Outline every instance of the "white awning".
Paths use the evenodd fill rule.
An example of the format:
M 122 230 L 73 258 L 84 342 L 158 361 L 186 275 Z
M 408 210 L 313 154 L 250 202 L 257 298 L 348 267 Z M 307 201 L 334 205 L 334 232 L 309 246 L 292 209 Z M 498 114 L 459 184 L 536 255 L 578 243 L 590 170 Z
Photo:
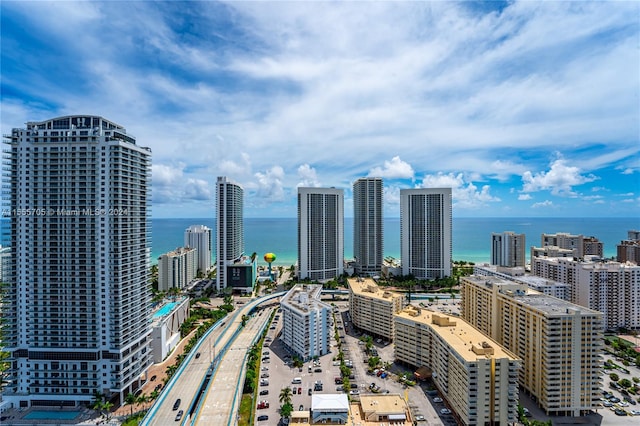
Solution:
M 389 416 L 388 414 L 388 419 L 391 420 L 406 420 L 406 415 L 404 414 L 390 414 Z

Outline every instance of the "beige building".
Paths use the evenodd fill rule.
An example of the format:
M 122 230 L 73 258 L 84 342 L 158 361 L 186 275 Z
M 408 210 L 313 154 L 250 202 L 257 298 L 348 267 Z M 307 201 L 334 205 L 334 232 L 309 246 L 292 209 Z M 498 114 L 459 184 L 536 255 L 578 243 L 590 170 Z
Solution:
M 566 233 L 547 234 L 543 233 L 541 237 L 541 247 L 552 246 L 556 246 L 562 249 L 568 249 L 573 251 L 575 257 L 580 258 L 584 257 L 586 255 L 595 255 L 601 257 L 603 256 L 603 243 L 594 237 L 585 237 L 582 235 L 574 235 Z
M 482 332 L 486 333 L 524 361 L 519 376 L 520 387 L 534 397 L 540 407 L 549 415 L 579 416 L 597 407 L 596 402 L 600 396 L 600 375 L 603 325 L 601 313 L 533 290 L 524 285 L 493 277 L 470 276 L 462 278 L 462 298 L 460 310 L 462 317 Z
M 158 291 L 167 291 L 172 288 L 176 288 L 181 289 L 188 285 L 197 275 L 197 251 L 195 248 L 181 247 L 162 255 L 158 259 Z
M 386 290 L 379 287 L 372 278 L 351 278 L 347 280 L 349 287 L 349 310 L 353 324 L 357 328 L 375 337 L 382 338 L 389 341 L 393 340 L 394 332 L 394 326 L 393 315 L 401 311 L 405 303 L 405 297 L 403 294 Z
M 602 261 L 599 257 L 587 256 L 583 261 L 560 258 L 533 258 L 531 266 L 532 274 L 542 278 L 554 280 L 569 285 L 569 301 L 603 313 L 604 326 L 609 329 L 620 327 L 636 328 L 640 327 L 640 266 L 634 264 L 609 261 Z
M 395 315 L 395 360 L 417 367 L 426 367 L 432 371 L 433 381 L 446 399 L 455 416 L 465 425 L 510 424 L 517 420 L 518 389 L 517 380 L 521 361 L 514 355 L 461 319 L 408 305 L 403 311 Z
M 410 407 L 407 405 L 407 401 L 397 394 L 369 394 L 360 396 L 360 403 L 351 404 L 351 416 L 353 419 L 352 425 L 371 426 L 389 425 L 400 426 L 411 426 L 414 424 L 412 419 Z

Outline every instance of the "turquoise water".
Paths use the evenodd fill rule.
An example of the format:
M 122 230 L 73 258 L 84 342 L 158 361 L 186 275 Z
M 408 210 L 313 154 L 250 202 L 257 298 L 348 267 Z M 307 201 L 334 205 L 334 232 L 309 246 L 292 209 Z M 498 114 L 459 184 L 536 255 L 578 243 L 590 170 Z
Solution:
M 170 313 L 177 304 L 177 302 L 170 302 L 166 304 L 156 312 L 153 316 L 154 318 L 158 318 L 166 315 Z
M 32 411 L 23 417 L 23 419 L 30 420 L 71 420 L 77 417 L 80 413 L 76 411 L 62 411 L 64 410 L 56 411 L 53 410 L 49 411 L 38 410 L 36 411 Z
M 627 237 L 627 230 L 640 229 L 640 217 L 632 218 L 459 218 L 453 217 L 453 259 L 487 263 L 490 259 L 491 241 L 491 233 L 496 232 L 512 231 L 525 234 L 527 247 L 540 245 L 541 234 L 562 232 L 598 237 L 604 244 L 605 257 L 611 257 L 616 255 L 616 244 Z M 266 252 L 274 252 L 277 258 L 273 265 L 289 266 L 297 262 L 297 218 L 246 218 L 244 223 L 245 227 L 245 250 L 247 254 L 257 252 L 260 265 L 266 265 L 262 257 Z M 159 256 L 183 244 L 184 232 L 189 225 L 203 224 L 215 231 L 215 219 L 210 218 L 202 219 L 152 219 L 152 263 L 156 263 Z M 384 222 L 384 255 L 400 259 L 400 218 L 387 218 Z M 344 253 L 347 258 L 353 257 L 353 218 L 345 218 L 344 226 L 345 230 Z M 212 247 L 215 251 L 215 240 Z

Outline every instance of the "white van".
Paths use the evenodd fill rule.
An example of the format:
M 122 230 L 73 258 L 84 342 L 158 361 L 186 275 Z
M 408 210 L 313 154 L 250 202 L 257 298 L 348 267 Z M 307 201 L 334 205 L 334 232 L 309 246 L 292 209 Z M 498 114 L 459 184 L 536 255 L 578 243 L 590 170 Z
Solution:
M 292 380 L 292 384 L 300 384 L 302 383 L 302 379 L 300 377 L 296 377 Z

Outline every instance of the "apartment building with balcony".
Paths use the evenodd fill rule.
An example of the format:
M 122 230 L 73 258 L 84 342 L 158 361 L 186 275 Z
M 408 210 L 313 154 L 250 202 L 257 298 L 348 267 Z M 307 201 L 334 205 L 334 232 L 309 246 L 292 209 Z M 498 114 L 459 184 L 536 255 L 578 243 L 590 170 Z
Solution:
M 582 258 L 587 255 L 595 255 L 603 258 L 603 243 L 593 236 L 589 237 L 586 237 L 582 235 L 575 235 L 567 233 L 561 233 L 549 234 L 543 233 L 541 236 L 541 247 L 554 246 L 563 249 L 573 250 L 573 257 Z
M 525 285 L 530 288 L 544 294 L 566 300 L 570 301 L 570 289 L 567 284 L 525 273 L 524 268 L 508 268 L 485 264 L 475 264 L 473 270 L 473 275 L 503 278 L 506 280 Z
M 601 313 L 533 290 L 524 285 L 493 277 L 471 276 L 461 278 L 461 317 L 483 333 L 487 334 L 521 359 L 523 367 L 519 375 L 519 387 L 532 396 L 537 403 L 548 415 L 579 416 L 594 410 L 601 395 L 600 373 L 602 349 L 603 325 Z
M 192 225 L 185 230 L 184 239 L 184 247 L 196 248 L 197 252 L 197 271 L 200 271 L 203 275 L 208 273 L 211 268 L 212 262 L 212 241 L 211 228 L 204 225 Z
M 198 269 L 197 267 L 198 255 L 196 248 L 184 247 L 180 247 L 167 253 L 161 255 L 158 259 L 158 291 L 167 291 L 172 288 L 183 289 L 196 277 Z
M 347 279 L 349 290 L 349 310 L 353 326 L 375 338 L 381 338 L 387 341 L 392 341 L 394 337 L 394 326 L 393 315 L 401 311 L 405 304 L 405 298 L 404 294 L 383 289 L 378 286 L 372 278 L 363 278 L 359 277 Z
M 228 266 L 238 263 L 244 254 L 244 221 L 243 217 L 244 191 L 241 185 L 224 176 L 218 176 L 216 183 L 216 288 L 218 293 L 230 285 Z
M 526 238 L 525 234 L 517 234 L 511 231 L 507 231 L 500 233 L 492 233 L 491 240 L 491 264 L 506 267 L 524 267 L 526 260 L 525 254 L 526 252 Z
M 540 277 L 557 281 L 568 285 L 570 296 L 569 300 L 574 303 L 603 313 L 604 326 L 609 329 L 614 329 L 619 327 L 640 328 L 640 266 L 630 263 L 623 263 L 603 260 L 597 256 L 586 256 L 583 261 L 565 258 L 533 258 L 531 266 L 532 274 Z
M 627 262 L 634 263 L 637 265 L 640 264 L 640 231 L 630 230 L 632 231 L 628 231 L 628 237 L 626 240 L 622 240 L 617 246 L 617 254 L 616 261 L 623 263 Z
M 521 362 L 519 358 L 486 335 L 482 333 L 460 318 L 449 316 L 410 305 L 394 316 L 395 328 L 395 360 L 417 368 L 426 367 L 432 371 L 432 380 L 447 401 L 454 414 L 462 423 L 469 426 L 490 424 L 503 425 L 513 424 L 517 419 L 518 387 L 518 374 Z
M 288 350 L 305 361 L 317 356 L 328 354 L 331 334 L 330 321 L 330 316 L 332 309 L 330 305 L 320 300 L 322 286 L 310 284 L 297 284 L 282 297 L 280 303 L 283 320 L 282 333 L 280 339 Z
M 368 177 L 357 179 L 353 185 L 354 221 L 354 241 L 353 245 L 356 273 L 365 276 L 375 276 L 381 273 L 384 249 L 383 220 L 383 183 L 382 178 Z
M 135 138 L 122 126 L 99 116 L 74 115 L 27 123 L 25 128 L 15 128 L 5 138 L 4 172 L 9 186 L 11 258 L 7 292 L 3 302 L 3 347 L 9 354 L 8 382 L 3 390 L 3 399 L 16 407 L 48 406 L 71 407 L 89 403 L 97 392 L 122 401 L 127 393 L 136 391 L 141 385 L 141 380 L 151 363 L 150 290 L 150 185 L 151 151 L 138 145 Z

